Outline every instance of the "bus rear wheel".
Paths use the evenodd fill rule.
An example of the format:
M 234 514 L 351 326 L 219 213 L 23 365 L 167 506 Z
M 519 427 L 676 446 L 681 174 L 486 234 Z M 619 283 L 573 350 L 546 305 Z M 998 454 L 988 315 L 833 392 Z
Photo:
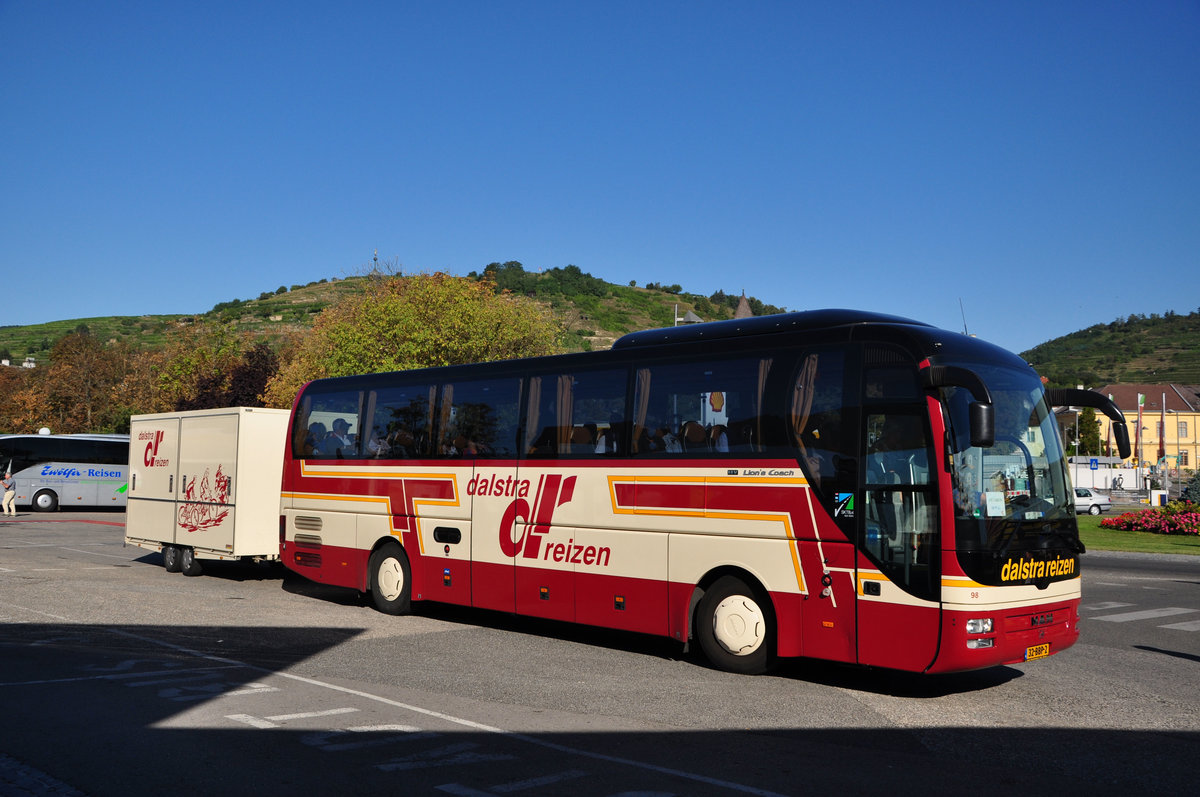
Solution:
M 56 493 L 50 490 L 41 490 L 33 496 L 32 505 L 36 511 L 47 512 L 52 512 L 57 510 L 59 503 Z
M 369 590 L 375 607 L 382 612 L 394 615 L 407 613 L 411 605 L 411 568 L 406 555 L 400 545 L 388 544 L 374 551 L 369 560 Z
M 773 620 L 766 599 L 736 576 L 723 576 L 711 585 L 698 604 L 696 618 L 696 633 L 706 658 L 719 669 L 744 674 L 759 674 L 768 670 L 772 662 L 772 649 L 774 642 Z
M 179 548 L 173 545 L 165 545 L 162 549 L 163 564 L 165 571 L 171 573 L 180 572 L 181 568 L 181 552 Z

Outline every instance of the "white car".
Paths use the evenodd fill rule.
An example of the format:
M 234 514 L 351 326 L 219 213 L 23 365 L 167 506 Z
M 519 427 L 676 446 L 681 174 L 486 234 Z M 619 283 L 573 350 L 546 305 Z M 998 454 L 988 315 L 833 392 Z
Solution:
M 1108 496 L 1088 488 L 1075 488 L 1075 507 L 1077 513 L 1088 513 L 1092 515 L 1098 515 L 1111 509 L 1112 505 Z

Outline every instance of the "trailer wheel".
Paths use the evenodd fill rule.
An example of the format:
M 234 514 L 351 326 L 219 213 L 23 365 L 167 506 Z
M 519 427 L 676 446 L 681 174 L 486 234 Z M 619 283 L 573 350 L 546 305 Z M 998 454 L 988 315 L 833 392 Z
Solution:
M 164 545 L 162 549 L 163 564 L 165 571 L 171 573 L 180 572 L 182 566 L 181 559 L 181 552 L 179 548 L 173 545 Z
M 195 556 L 194 550 L 189 547 L 184 547 L 181 552 L 180 571 L 187 576 L 198 576 L 202 574 L 202 567 L 199 561 Z
M 387 544 L 376 550 L 371 556 L 369 562 L 369 590 L 374 604 L 379 611 L 389 614 L 396 615 L 407 613 L 411 605 L 411 570 L 408 558 L 400 546 L 393 544 Z
M 722 576 L 708 589 L 698 604 L 695 629 L 702 651 L 713 665 L 723 670 L 745 674 L 757 674 L 767 671 L 772 661 L 771 651 L 774 643 L 774 626 L 768 603 L 764 609 L 765 598 L 760 598 L 759 593 L 735 576 Z
M 32 506 L 36 511 L 47 512 L 51 512 L 56 511 L 59 505 L 58 497 L 55 492 L 48 490 L 41 490 L 35 494 L 32 500 Z

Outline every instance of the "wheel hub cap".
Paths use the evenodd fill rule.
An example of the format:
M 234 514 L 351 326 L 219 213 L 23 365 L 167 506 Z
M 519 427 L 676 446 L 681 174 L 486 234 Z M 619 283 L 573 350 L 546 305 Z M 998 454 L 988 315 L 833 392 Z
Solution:
M 756 651 L 763 643 L 766 625 L 762 611 L 754 600 L 745 596 L 729 596 L 716 607 L 713 618 L 714 636 L 718 643 L 730 653 L 736 655 L 748 655 Z
M 377 575 L 377 581 L 381 595 L 388 601 L 397 599 L 402 592 L 404 584 L 403 573 L 399 562 L 389 557 L 380 564 Z

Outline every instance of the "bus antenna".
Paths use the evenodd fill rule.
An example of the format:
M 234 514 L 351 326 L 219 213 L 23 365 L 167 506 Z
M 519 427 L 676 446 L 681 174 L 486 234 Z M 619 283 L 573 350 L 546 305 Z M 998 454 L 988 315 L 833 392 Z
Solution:
M 963 332 L 964 335 L 969 336 L 965 314 L 965 309 L 961 297 L 959 298 L 960 310 L 961 315 L 962 313 L 963 323 L 964 327 Z

